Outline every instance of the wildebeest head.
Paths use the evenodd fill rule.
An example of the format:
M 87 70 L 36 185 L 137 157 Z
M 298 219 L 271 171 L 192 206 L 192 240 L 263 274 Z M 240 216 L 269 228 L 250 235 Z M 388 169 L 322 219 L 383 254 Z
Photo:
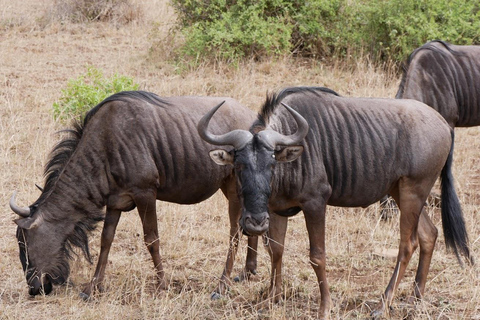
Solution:
M 298 113 L 288 106 L 282 103 L 296 121 L 298 126 L 297 132 L 287 136 L 268 128 L 255 134 L 245 130 L 235 130 L 222 135 L 215 135 L 207 131 L 209 121 L 222 104 L 220 104 L 207 113 L 199 122 L 198 129 L 200 136 L 206 141 L 214 145 L 229 145 L 235 147 L 231 152 L 221 149 L 210 151 L 210 156 L 218 165 L 234 165 L 234 170 L 237 180 L 237 188 L 242 206 L 242 213 L 240 221 L 240 226 L 247 235 L 260 235 L 268 230 L 269 224 L 268 202 L 271 194 L 271 184 L 276 162 L 288 162 L 297 159 L 303 151 L 303 146 L 299 144 L 305 138 L 309 128 L 307 121 Z
M 10 201 L 10 206 L 13 211 L 21 217 L 15 220 L 18 226 L 16 234 L 19 246 L 19 254 L 23 269 L 25 273 L 30 295 L 49 294 L 52 290 L 54 284 L 63 284 L 69 275 L 68 252 L 65 248 L 66 241 L 65 236 L 66 232 L 58 232 L 68 227 L 62 224 L 53 224 L 44 218 L 44 214 L 41 209 L 35 206 L 29 207 L 20 207 L 16 205 L 15 196 L 15 192 Z

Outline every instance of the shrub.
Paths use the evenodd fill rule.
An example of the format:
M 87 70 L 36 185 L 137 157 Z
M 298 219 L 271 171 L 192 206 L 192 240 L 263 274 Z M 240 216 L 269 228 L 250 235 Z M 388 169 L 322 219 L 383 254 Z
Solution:
M 104 77 L 103 72 L 92 66 L 88 66 L 86 74 L 80 76 L 76 79 L 69 80 L 66 88 L 62 90 L 62 95 L 60 99 L 53 104 L 53 109 L 54 119 L 63 122 L 82 115 L 107 97 L 115 93 L 122 91 L 137 90 L 139 85 L 135 83 L 133 79 L 129 77 L 116 74 L 108 79 Z
M 195 57 L 201 56 L 218 57 L 230 60 L 235 60 L 241 57 L 257 57 L 284 53 L 289 52 L 291 45 L 290 40 L 293 27 L 288 21 L 288 9 L 284 5 L 284 0 L 241 0 L 237 1 L 225 0 L 200 1 L 196 0 L 171 0 L 179 15 L 179 22 L 186 40 L 185 44 L 182 49 L 183 54 Z
M 439 39 L 458 44 L 480 44 L 480 6 L 477 0 L 297 0 L 238 0 L 171 0 L 179 16 L 178 22 L 180 29 L 185 38 L 185 43 L 180 53 L 187 56 L 200 57 L 220 57 L 230 59 L 242 57 L 258 57 L 290 53 L 321 57 L 357 57 L 366 54 L 375 59 L 402 61 L 417 47 L 430 40 Z
M 373 49 L 384 57 L 402 61 L 416 48 L 431 40 L 439 39 L 458 44 L 480 44 L 480 18 L 478 1 L 470 0 L 396 0 L 392 1 L 379 2 L 378 6 L 369 6 L 369 18 L 366 32 L 372 35 L 369 43 Z

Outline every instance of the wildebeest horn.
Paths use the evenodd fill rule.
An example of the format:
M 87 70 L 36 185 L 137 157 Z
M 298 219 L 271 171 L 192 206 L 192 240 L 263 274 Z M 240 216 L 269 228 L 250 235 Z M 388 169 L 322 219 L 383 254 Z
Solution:
M 9 203 L 12 210 L 14 212 L 20 216 L 25 218 L 30 216 L 30 208 L 28 207 L 20 207 L 16 205 L 16 199 L 15 201 L 17 191 L 15 191 L 12 196 Z
M 43 188 L 36 184 L 34 185 L 42 192 L 43 192 Z
M 287 146 L 299 144 L 303 140 L 307 134 L 309 129 L 309 125 L 305 118 L 292 108 L 282 102 L 281 104 L 287 109 L 294 118 L 296 120 L 298 129 L 297 129 L 296 133 L 287 136 L 279 133 L 276 131 L 268 129 L 260 132 L 259 134 L 265 141 L 269 142 L 272 146 L 281 145 Z
M 237 129 L 221 135 L 217 135 L 210 133 L 207 129 L 210 121 L 214 114 L 225 102 L 225 100 L 218 105 L 212 109 L 206 114 L 202 118 L 197 125 L 197 129 L 199 134 L 203 140 L 214 145 L 228 145 L 232 146 L 236 149 L 240 149 L 244 147 L 247 142 L 250 141 L 253 136 L 249 131 Z

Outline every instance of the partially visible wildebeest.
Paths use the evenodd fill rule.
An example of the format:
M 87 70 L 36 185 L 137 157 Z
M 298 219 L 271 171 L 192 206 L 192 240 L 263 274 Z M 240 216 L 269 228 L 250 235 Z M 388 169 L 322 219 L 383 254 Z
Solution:
M 17 221 L 17 236 L 20 248 L 20 257 L 31 295 L 50 292 L 53 284 L 63 284 L 69 275 L 69 261 L 73 247 L 81 248 L 86 258 L 91 260 L 88 244 L 88 235 L 99 221 L 104 220 L 100 253 L 95 273 L 90 283 L 84 290 L 82 296 L 87 299 L 95 289 L 101 289 L 110 248 L 121 213 L 137 207 L 143 226 L 145 243 L 152 257 L 160 288 L 165 286 L 164 273 L 159 252 L 159 240 L 156 211 L 156 200 L 185 204 L 194 204 L 209 198 L 220 188 L 229 200 L 230 230 L 231 241 L 226 264 L 217 292 L 221 293 L 228 283 L 238 242 L 240 209 L 232 167 L 219 168 L 206 154 L 213 147 L 198 137 L 196 126 L 201 117 L 214 106 L 226 100 L 224 110 L 213 124 L 213 131 L 217 133 L 229 131 L 233 128 L 248 128 L 248 124 L 255 118 L 255 113 L 231 98 L 203 97 L 177 97 L 161 98 L 154 94 L 140 91 L 113 94 L 87 113 L 82 123 L 69 130 L 70 135 L 55 147 L 46 166 L 46 181 L 40 197 L 30 207 L 20 207 L 15 203 L 15 193 L 10 202 L 11 209 L 21 217 Z M 256 266 L 256 250 L 249 250 L 245 272 L 254 274 Z M 256 238 L 250 237 L 249 248 L 256 249 Z
M 237 130 L 219 136 L 208 131 L 209 121 L 218 109 L 214 108 L 204 116 L 198 125 L 199 135 L 212 144 L 234 146 L 234 151 L 216 150 L 209 152 L 212 159 L 220 165 L 233 164 L 241 193 L 242 213 L 240 224 L 244 232 L 251 235 L 260 235 L 268 230 L 272 266 L 270 294 L 276 301 L 281 291 L 281 263 L 288 216 L 303 210 L 310 243 L 310 260 L 317 277 L 321 293 L 320 318 L 328 317 L 331 302 L 326 273 L 325 231 L 326 206 L 365 207 L 375 202 L 389 192 L 400 205 L 400 242 L 396 267 L 382 299 L 382 305 L 374 315 L 379 315 L 388 309 L 414 250 L 420 245 L 420 259 L 415 280 L 413 296 L 420 299 L 423 294 L 438 231 L 423 209 L 425 200 L 440 173 L 442 178 L 442 221 L 447 246 L 453 249 L 458 258 L 461 253 L 471 262 L 466 230 L 459 202 L 455 192 L 451 173 L 453 132 L 441 115 L 421 102 L 410 100 L 341 97 L 331 90 L 324 88 L 299 87 L 289 88 L 268 97 L 257 119 L 249 131 Z M 278 107 L 281 102 L 286 108 Z
M 436 40 L 429 42 L 413 51 L 409 57 L 405 66 L 403 76 L 396 97 L 400 99 L 414 99 L 422 102 L 436 110 L 443 116 L 451 127 L 468 127 L 480 125 L 480 46 L 465 46 L 453 45 L 443 41 Z
M 399 88 L 396 95 L 396 99 L 412 99 L 421 101 L 439 112 L 446 120 L 451 127 L 468 127 L 480 125 L 480 46 L 465 46 L 453 45 L 443 41 L 436 40 L 427 43 L 413 51 L 407 60 Z M 382 211 L 382 218 L 390 216 L 388 205 Z M 385 197 L 381 202 L 387 204 Z

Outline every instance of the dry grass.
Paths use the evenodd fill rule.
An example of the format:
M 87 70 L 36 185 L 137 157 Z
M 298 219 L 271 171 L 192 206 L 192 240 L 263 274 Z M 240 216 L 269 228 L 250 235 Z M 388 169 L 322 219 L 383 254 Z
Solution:
M 243 62 L 237 68 L 218 63 L 181 70 L 167 61 L 172 55 L 167 31 L 176 17 L 163 1 L 134 2 L 146 13 L 141 21 L 119 27 L 105 22 L 89 24 L 53 23 L 39 27 L 38 20 L 55 1 L 0 1 L 0 200 L 2 213 L 0 217 L 0 319 L 34 319 L 46 317 L 57 319 L 282 319 L 314 319 L 319 293 L 315 278 L 308 261 L 308 242 L 302 214 L 292 218 L 289 225 L 284 258 L 285 300 L 269 309 L 257 306 L 269 282 L 269 258 L 264 249 L 260 248 L 258 274 L 251 282 L 234 284 L 228 297 L 212 302 L 209 297 L 217 282 L 224 264 L 228 240 L 228 222 L 225 199 L 219 193 L 202 204 L 187 207 L 159 202 L 158 211 L 161 239 L 161 249 L 170 286 L 170 290 L 156 294 L 152 288 L 153 270 L 149 255 L 142 241 L 140 222 L 135 212 L 127 213 L 121 219 L 107 269 L 106 292 L 87 304 L 78 297 L 82 284 L 88 282 L 95 268 L 79 256 L 72 264 L 71 285 L 56 288 L 50 296 L 29 298 L 18 257 L 13 214 L 8 207 L 8 200 L 13 190 L 19 190 L 19 204 L 30 204 L 39 195 L 33 183 L 41 182 L 43 166 L 49 151 L 56 141 L 59 126 L 53 122 L 51 108 L 69 79 L 84 73 L 87 63 L 103 69 L 107 75 L 115 72 L 135 77 L 143 89 L 163 95 L 217 95 L 233 97 L 255 110 L 260 106 L 267 91 L 290 85 L 321 85 L 329 87 L 344 95 L 394 97 L 399 80 L 395 75 L 377 70 L 366 61 L 349 68 L 336 64 L 286 58 L 275 61 Z M 398 221 L 380 222 L 377 204 L 365 209 L 329 208 L 327 226 L 328 272 L 334 304 L 332 319 L 365 319 L 383 291 L 393 270 L 394 261 L 376 253 L 384 249 L 396 249 L 398 244 Z M 424 300 L 415 311 L 418 319 L 480 319 L 480 281 L 477 267 L 460 268 L 452 254 L 446 253 L 442 234 L 436 248 Z M 457 130 L 455 174 L 474 253 L 478 258 L 480 234 L 477 191 L 480 187 L 478 163 L 480 149 L 479 128 Z M 393 310 L 393 319 L 411 315 L 412 310 L 403 304 L 404 297 L 410 293 L 416 260 L 413 260 L 398 293 Z M 234 273 L 239 273 L 244 260 L 246 241 L 242 240 Z M 91 247 L 95 257 L 99 251 L 99 230 L 91 236 Z M 440 230 L 441 223 L 437 209 L 430 209 L 430 214 Z
M 101 21 L 116 25 L 123 25 L 143 18 L 143 12 L 138 4 L 128 0 L 72 0 L 60 1 L 56 0 L 40 21 L 46 24 L 54 22 L 65 22 L 67 21 L 77 23 L 96 21 Z

